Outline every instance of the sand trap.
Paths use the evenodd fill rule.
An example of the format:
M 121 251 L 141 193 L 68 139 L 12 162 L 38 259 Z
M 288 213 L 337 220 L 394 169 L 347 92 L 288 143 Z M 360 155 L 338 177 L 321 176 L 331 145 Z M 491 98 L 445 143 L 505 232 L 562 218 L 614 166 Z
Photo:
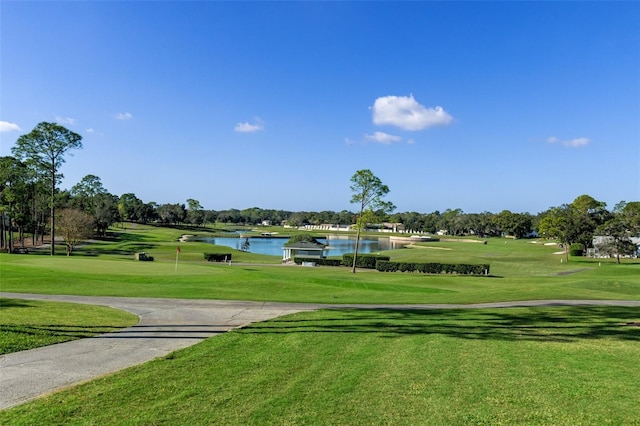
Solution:
M 405 246 L 408 248 L 430 249 L 443 250 L 454 250 L 451 248 L 438 247 L 426 246 L 419 246 L 412 244 Z

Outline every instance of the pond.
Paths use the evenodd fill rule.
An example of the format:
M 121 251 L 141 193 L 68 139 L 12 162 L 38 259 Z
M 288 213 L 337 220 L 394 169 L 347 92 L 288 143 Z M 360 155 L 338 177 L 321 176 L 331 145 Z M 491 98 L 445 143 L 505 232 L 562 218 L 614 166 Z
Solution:
M 216 237 L 214 238 L 204 238 L 200 241 L 213 244 L 230 247 L 237 250 L 242 250 L 258 254 L 263 254 L 275 256 L 282 256 L 283 252 L 282 247 L 290 240 L 286 238 L 251 237 L 247 238 Z M 349 236 L 327 236 L 327 238 L 316 238 L 320 243 L 329 245 L 325 250 L 325 256 L 341 256 L 346 253 L 353 253 L 355 249 L 355 237 Z M 370 253 L 392 249 L 393 247 L 388 237 L 384 238 L 360 237 L 359 253 Z

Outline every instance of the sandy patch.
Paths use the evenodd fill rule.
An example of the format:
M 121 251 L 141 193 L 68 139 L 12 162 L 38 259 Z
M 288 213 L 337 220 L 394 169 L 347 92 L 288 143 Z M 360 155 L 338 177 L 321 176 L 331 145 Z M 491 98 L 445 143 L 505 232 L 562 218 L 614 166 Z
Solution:
M 443 250 L 454 250 L 451 248 L 438 247 L 424 246 L 419 246 L 412 244 L 410 244 L 405 247 L 410 248 L 428 249 Z

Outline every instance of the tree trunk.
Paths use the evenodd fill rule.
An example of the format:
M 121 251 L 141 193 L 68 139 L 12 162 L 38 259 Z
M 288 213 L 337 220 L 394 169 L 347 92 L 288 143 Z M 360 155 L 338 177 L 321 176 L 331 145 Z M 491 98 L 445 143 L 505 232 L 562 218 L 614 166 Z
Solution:
M 4 212 L 0 213 L 0 248 L 5 248 L 5 229 Z
M 52 167 L 51 180 L 51 198 L 50 202 L 51 202 L 50 210 L 51 216 L 50 220 L 51 226 L 51 248 L 50 252 L 51 256 L 55 256 L 55 167 Z
M 359 242 L 361 230 L 359 225 L 358 227 L 355 248 L 354 252 L 354 256 L 352 268 L 352 273 L 356 273 L 356 267 L 357 257 L 359 246 Z

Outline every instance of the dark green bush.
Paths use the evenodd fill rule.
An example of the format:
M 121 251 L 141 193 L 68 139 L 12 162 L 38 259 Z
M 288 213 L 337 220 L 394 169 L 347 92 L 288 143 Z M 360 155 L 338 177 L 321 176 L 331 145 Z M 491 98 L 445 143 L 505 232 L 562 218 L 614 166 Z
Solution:
M 389 261 L 391 257 L 382 255 L 368 254 L 358 254 L 356 263 L 356 267 L 361 268 L 372 269 L 376 269 L 376 261 Z M 343 255 L 342 262 L 345 266 L 353 266 L 354 253 L 348 253 Z
M 392 262 L 384 260 L 379 260 L 376 265 L 376 269 L 381 272 L 413 272 L 433 274 L 438 274 L 443 272 L 448 273 L 454 273 L 468 275 L 488 275 L 490 270 L 490 265 L 486 264 L 470 265 L 472 264 L 452 264 L 430 263 L 406 262 Z
M 569 250 L 569 254 L 572 256 L 583 256 L 584 250 L 584 245 L 580 243 L 573 243 L 572 245 L 571 243 Z
M 226 262 L 231 261 L 232 257 L 232 255 L 228 253 L 204 253 L 204 257 L 206 261 L 213 262 Z
M 313 262 L 317 265 L 324 266 L 342 266 L 342 260 L 340 259 L 313 258 L 300 257 L 294 257 L 293 261 L 297 264 L 301 264 L 304 262 Z

